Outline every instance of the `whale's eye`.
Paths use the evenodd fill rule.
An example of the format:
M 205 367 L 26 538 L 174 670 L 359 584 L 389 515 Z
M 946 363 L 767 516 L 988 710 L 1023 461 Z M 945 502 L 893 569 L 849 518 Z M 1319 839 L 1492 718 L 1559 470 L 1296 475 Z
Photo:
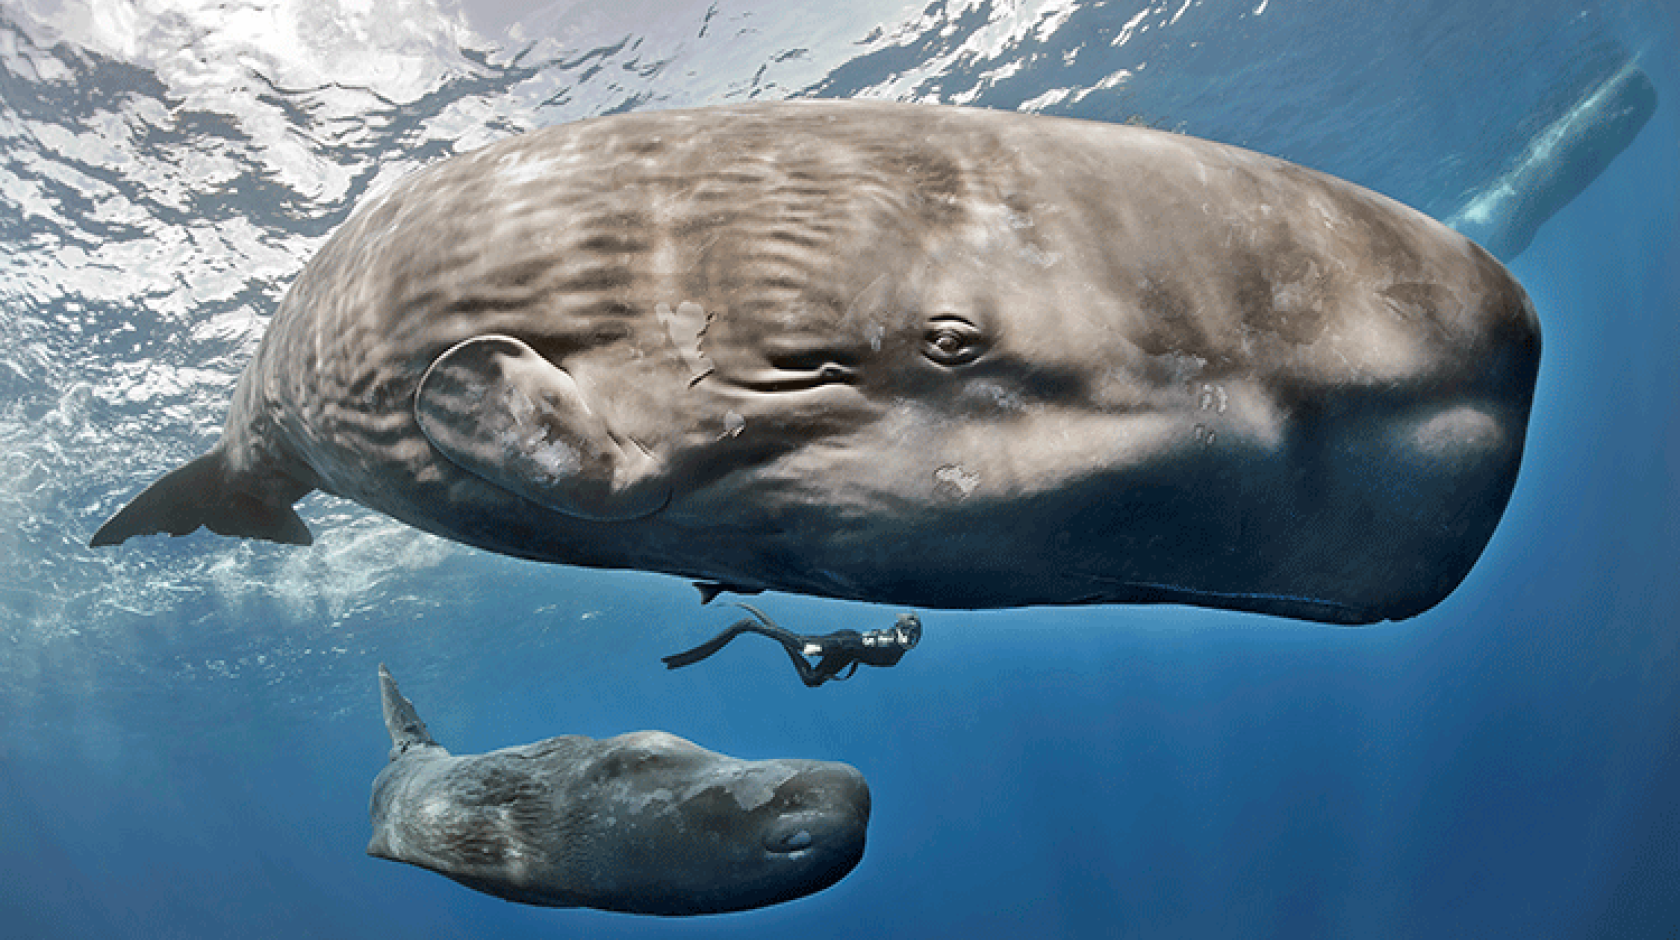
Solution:
M 773 853 L 788 854 L 798 852 L 811 847 L 816 842 L 811 832 L 805 828 L 796 828 L 774 833 L 767 836 L 764 841 L 764 847 Z
M 931 322 L 924 333 L 924 354 L 931 360 L 943 366 L 958 366 L 972 362 L 985 352 L 986 347 L 984 335 L 971 323 L 956 317 L 938 317 Z

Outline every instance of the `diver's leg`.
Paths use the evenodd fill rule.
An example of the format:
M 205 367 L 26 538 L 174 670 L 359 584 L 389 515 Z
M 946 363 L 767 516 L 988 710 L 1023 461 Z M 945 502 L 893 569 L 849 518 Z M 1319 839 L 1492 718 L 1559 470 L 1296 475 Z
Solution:
M 661 658 L 670 669 L 691 665 L 712 655 L 737 636 L 746 632 L 758 633 L 776 641 L 807 670 L 809 666 L 804 660 L 802 654 L 808 642 L 807 638 L 781 628 L 764 613 L 746 604 L 737 604 L 762 622 L 757 623 L 747 619 L 740 620 L 711 640 L 691 650 Z
M 758 619 L 759 623 L 744 619 L 738 622 L 710 641 L 692 650 L 662 658 L 668 668 L 673 669 L 699 662 L 717 651 L 741 633 L 758 633 L 774 640 L 781 645 L 798 673 L 803 684 L 815 688 L 834 675 L 836 668 L 824 673 L 813 668 L 804 655 L 809 639 L 781 628 L 764 613 L 749 605 L 737 604 Z
M 760 620 L 762 625 L 754 625 L 744 620 L 737 626 L 744 630 L 758 633 L 779 642 L 799 669 L 802 681 L 814 688 L 829 676 L 811 672 L 811 667 L 804 657 L 808 654 L 813 655 L 826 648 L 822 638 L 799 635 L 780 627 L 765 614 L 752 606 L 744 604 L 737 604 Z
M 805 687 L 815 688 L 831 677 L 814 668 L 805 657 L 804 650 L 809 642 L 808 638 L 793 633 L 782 628 L 761 611 L 750 605 L 738 603 L 737 605 L 755 616 L 762 623 L 756 625 L 744 620 L 737 627 L 759 633 L 775 640 L 783 647 Z
M 775 640 L 782 646 L 804 685 L 809 688 L 816 688 L 832 677 L 835 669 L 824 670 L 823 666 L 828 665 L 829 656 L 825 655 L 817 667 L 813 667 L 806 657 L 806 651 L 812 647 L 812 638 L 795 634 L 780 627 L 766 615 L 749 605 L 737 604 L 761 620 L 762 624 L 752 624 L 747 620 L 738 625 L 744 631 L 755 632 Z
M 818 668 L 814 668 L 811 664 L 795 646 L 784 643 L 783 647 L 799 676 L 802 683 L 808 688 L 816 688 L 832 677 L 831 673 L 826 674 Z
M 748 621 L 743 621 L 744 628 L 776 640 L 790 651 L 803 650 L 808 640 L 804 637 L 782 628 L 761 611 L 749 605 L 737 603 L 738 606 L 746 610 L 760 621 L 762 625 L 750 625 Z
M 816 687 L 827 681 L 843 681 L 850 678 L 857 671 L 859 660 L 847 650 L 835 649 L 824 654 L 815 666 L 811 668 L 808 676 L 802 672 L 802 679 L 808 687 Z

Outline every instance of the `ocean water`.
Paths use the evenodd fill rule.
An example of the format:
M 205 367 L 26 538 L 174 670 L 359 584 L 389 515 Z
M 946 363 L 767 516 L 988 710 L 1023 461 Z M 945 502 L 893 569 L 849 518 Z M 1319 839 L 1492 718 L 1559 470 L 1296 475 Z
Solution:
M 1435 2 L 861 0 L 843 6 L 786 2 L 599 2 L 0 0 L 0 934 L 9 937 L 1351 937 L 1680 938 L 1680 93 L 1680 20 L 1664 0 Z M 523 130 L 610 112 L 791 96 L 889 97 L 1147 123 L 1262 150 L 1363 183 L 1443 218 L 1470 201 L 1596 83 L 1632 59 L 1660 96 L 1650 123 L 1509 263 L 1540 309 L 1546 347 L 1523 472 L 1500 530 L 1464 586 L 1437 608 L 1406 622 L 1345 629 L 1175 606 L 924 613 L 926 638 L 899 666 L 807 691 L 772 644 L 740 641 L 701 666 L 670 674 L 658 661 L 734 620 L 670 577 L 536 565 L 469 551 L 320 494 L 300 507 L 318 542 L 304 550 L 196 535 L 88 550 L 92 530 L 147 482 L 214 442 L 233 383 L 292 276 L 359 199 L 425 163 Z M 843 759 L 864 771 L 875 797 L 869 847 L 858 870 L 822 894 L 762 911 L 681 921 L 509 905 L 418 869 L 366 857 L 368 786 L 387 760 L 374 671 L 384 661 L 445 747 L 467 754 L 557 735 L 664 729 L 735 756 Z M 755 603 L 803 633 L 888 626 L 892 608 L 767 594 Z

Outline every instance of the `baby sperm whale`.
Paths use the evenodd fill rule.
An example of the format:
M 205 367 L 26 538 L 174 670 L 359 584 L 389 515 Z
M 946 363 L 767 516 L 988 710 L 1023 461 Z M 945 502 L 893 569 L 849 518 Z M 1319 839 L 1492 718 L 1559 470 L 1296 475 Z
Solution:
M 477 755 L 454 756 L 437 744 L 384 665 L 379 670 L 383 712 L 392 743 L 390 761 L 373 782 L 370 810 L 373 831 L 367 854 L 429 869 L 476 890 L 511 901 L 549 907 L 582 907 L 636 914 L 679 916 L 743 911 L 801 898 L 831 886 L 855 868 L 863 854 L 871 801 L 862 774 L 846 764 L 812 760 L 741 760 L 716 753 L 661 731 L 640 731 L 602 740 L 570 735 Z

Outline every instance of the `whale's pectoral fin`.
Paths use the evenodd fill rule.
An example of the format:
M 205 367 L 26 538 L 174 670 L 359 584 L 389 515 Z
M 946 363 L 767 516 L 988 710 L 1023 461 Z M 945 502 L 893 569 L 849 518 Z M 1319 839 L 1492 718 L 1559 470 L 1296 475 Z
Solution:
M 230 480 L 227 461 L 222 450 L 217 449 L 182 466 L 157 480 L 100 527 L 89 542 L 92 547 L 115 545 L 135 536 L 164 533 L 180 537 L 205 526 L 220 535 L 262 539 L 285 544 L 310 545 L 313 539 L 306 525 L 291 507 L 290 501 L 278 502 L 243 491 Z M 309 491 L 309 487 L 298 485 L 296 499 Z M 290 487 L 266 487 L 283 490 Z
M 431 442 L 453 463 L 514 494 L 570 516 L 597 521 L 629 520 L 657 512 L 669 499 L 669 486 L 657 459 L 630 440 L 617 435 L 592 408 L 573 377 L 516 338 L 492 335 L 470 338 L 447 351 L 430 366 L 418 389 L 415 408 L 419 426 Z
M 723 593 L 731 593 L 743 595 L 753 595 L 763 593 L 763 588 L 750 588 L 725 582 L 715 581 L 695 581 L 694 585 L 701 597 L 701 604 L 706 605 Z

